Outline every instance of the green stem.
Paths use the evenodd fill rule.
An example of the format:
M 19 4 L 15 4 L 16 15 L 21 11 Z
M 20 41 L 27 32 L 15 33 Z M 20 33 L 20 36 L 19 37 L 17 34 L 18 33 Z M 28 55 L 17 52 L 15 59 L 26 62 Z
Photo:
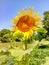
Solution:
M 28 54 L 26 54 L 25 57 L 25 64 L 23 65 L 29 65 L 28 61 L 29 57 L 28 59 Z M 27 50 L 27 43 L 25 43 L 25 50 Z
M 27 43 L 25 43 L 25 50 L 27 50 Z

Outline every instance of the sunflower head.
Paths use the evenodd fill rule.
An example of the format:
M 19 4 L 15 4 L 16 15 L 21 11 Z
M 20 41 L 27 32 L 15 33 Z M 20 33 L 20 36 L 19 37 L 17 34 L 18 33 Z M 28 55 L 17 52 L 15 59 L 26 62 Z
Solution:
M 18 12 L 18 16 L 15 17 L 12 21 L 15 25 L 16 26 L 12 26 L 13 30 L 15 31 L 14 34 L 15 35 L 19 33 L 23 34 L 23 38 L 29 38 L 31 35 L 32 37 L 33 31 L 38 29 L 38 23 L 41 19 L 41 16 L 38 16 L 36 15 L 40 13 L 38 12 L 36 12 L 32 13 L 32 12 L 34 8 L 29 8 L 27 13 L 25 7 L 24 10 L 23 8 L 21 12 Z

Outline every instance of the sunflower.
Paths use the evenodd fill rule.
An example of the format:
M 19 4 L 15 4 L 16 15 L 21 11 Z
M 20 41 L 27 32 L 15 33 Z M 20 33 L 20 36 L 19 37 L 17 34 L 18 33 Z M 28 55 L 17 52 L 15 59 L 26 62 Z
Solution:
M 14 16 L 16 17 L 11 21 L 16 25 L 14 26 L 10 26 L 12 27 L 14 31 L 14 35 L 19 34 L 23 34 L 23 38 L 26 39 L 30 37 L 31 35 L 32 37 L 33 31 L 38 29 L 38 24 L 41 19 L 41 16 L 36 16 L 40 13 L 39 12 L 35 12 L 33 13 L 31 12 L 35 9 L 33 8 L 29 8 L 27 13 L 25 8 L 23 9 L 21 9 L 23 10 L 18 12 L 18 16 Z

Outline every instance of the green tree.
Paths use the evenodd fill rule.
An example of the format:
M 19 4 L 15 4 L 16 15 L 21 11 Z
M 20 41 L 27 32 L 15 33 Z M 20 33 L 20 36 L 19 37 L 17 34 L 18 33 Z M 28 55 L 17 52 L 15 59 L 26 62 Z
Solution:
M 13 40 L 13 36 L 11 31 L 7 29 L 3 29 L 2 31 L 1 29 L 0 36 L 0 41 L 3 42 L 11 42 Z
M 45 11 L 44 14 L 44 20 L 43 18 L 44 27 L 47 31 L 46 38 L 47 39 L 49 40 L 49 11 Z
M 2 29 L 0 32 L 0 37 L 2 37 L 6 34 L 9 33 L 9 35 L 11 31 L 7 29 Z

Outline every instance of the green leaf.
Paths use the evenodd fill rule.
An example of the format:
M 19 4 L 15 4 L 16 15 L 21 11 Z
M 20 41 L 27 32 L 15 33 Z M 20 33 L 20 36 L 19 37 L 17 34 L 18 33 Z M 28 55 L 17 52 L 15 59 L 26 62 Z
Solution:
M 36 31 L 42 33 L 47 33 L 47 30 L 44 28 L 40 28 Z

